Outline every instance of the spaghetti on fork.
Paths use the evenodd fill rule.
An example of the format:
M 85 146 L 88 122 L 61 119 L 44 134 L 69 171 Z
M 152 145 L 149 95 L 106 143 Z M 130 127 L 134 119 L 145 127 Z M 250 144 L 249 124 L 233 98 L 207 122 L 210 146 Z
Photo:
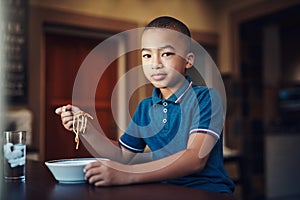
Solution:
M 74 112 L 73 125 L 73 131 L 75 134 L 76 150 L 78 149 L 79 145 L 79 134 L 84 134 L 86 130 L 88 118 L 93 119 L 93 117 L 87 113 L 83 111 L 79 111 L 75 113 Z

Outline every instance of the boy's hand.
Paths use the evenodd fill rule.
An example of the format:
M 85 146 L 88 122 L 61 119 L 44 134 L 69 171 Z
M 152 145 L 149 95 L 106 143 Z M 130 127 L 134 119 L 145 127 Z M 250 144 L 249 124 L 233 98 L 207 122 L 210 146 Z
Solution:
M 98 160 L 100 161 L 93 162 L 87 165 L 84 169 L 85 173 L 85 177 L 88 182 L 96 186 L 107 186 L 120 185 L 124 185 L 131 184 L 131 173 L 121 170 L 120 169 L 124 168 L 125 171 L 126 165 L 109 160 Z
M 73 117 L 76 112 L 80 111 L 81 110 L 77 107 L 73 106 L 69 104 L 68 105 L 60 107 L 58 107 L 55 111 L 56 114 L 61 116 L 62 123 L 65 128 L 70 131 L 74 130 L 73 129 Z

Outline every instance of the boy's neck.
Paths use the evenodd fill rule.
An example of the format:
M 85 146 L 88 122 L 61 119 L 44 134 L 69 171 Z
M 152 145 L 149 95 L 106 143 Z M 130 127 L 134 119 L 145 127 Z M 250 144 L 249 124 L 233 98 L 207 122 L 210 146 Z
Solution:
M 160 88 L 161 95 L 160 98 L 163 99 L 168 99 L 171 95 L 172 97 L 172 94 L 176 91 L 173 92 L 171 89 L 167 88 Z
M 160 88 L 161 95 L 160 98 L 163 99 L 167 99 L 171 96 L 184 84 L 185 80 L 184 78 L 184 80 L 179 82 L 177 85 L 172 88 L 167 87 L 163 88 Z

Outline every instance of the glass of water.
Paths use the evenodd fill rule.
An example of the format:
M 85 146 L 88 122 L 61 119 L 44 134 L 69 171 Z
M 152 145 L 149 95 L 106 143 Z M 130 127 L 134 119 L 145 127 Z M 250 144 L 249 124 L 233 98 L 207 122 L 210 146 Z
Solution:
M 25 174 L 26 152 L 26 131 L 5 131 L 3 134 L 3 165 L 4 173 L 3 171 L 4 178 L 5 180 L 10 181 L 25 181 Z

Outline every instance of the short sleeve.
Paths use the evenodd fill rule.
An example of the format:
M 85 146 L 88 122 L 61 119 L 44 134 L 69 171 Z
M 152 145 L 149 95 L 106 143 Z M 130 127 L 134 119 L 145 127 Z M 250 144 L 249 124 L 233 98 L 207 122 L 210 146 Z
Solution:
M 215 90 L 211 88 L 208 88 L 203 91 L 198 94 L 197 93 L 198 106 L 195 107 L 193 115 L 193 119 L 190 131 L 190 134 L 201 132 L 206 133 L 212 136 L 216 139 L 219 139 L 223 129 L 223 112 L 221 100 L 216 90 Z
M 126 133 L 124 133 L 119 140 L 120 145 L 131 151 L 138 153 L 142 153 L 144 150 L 145 146 L 146 146 L 144 141 L 140 138 L 134 137 Z

